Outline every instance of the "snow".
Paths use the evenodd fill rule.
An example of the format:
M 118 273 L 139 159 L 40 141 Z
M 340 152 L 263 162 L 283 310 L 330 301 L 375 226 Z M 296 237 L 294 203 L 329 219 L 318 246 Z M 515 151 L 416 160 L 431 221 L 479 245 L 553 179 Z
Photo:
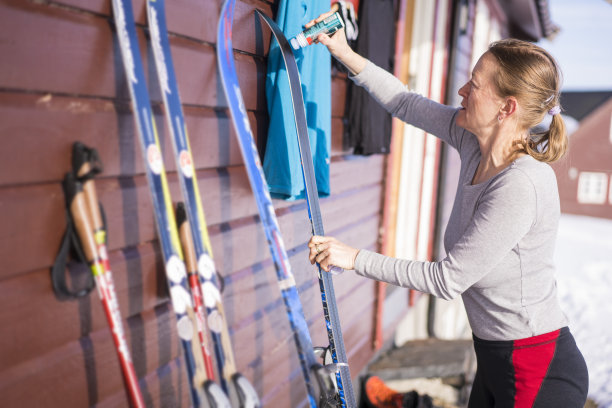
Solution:
M 569 325 L 578 345 L 584 356 L 589 370 L 589 397 L 598 403 L 600 408 L 612 408 L 612 220 L 582 216 L 562 214 L 560 221 L 555 256 L 559 298 L 563 309 L 570 321 Z

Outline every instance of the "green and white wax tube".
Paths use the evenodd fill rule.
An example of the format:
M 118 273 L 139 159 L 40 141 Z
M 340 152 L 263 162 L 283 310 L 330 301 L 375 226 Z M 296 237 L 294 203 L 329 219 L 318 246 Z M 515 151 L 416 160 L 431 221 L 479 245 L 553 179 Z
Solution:
M 344 23 L 338 12 L 335 13 L 306 30 L 300 33 L 290 40 L 292 47 L 296 50 L 307 46 L 314 43 L 319 34 L 324 33 L 328 35 L 331 35 L 340 29 L 344 27 Z

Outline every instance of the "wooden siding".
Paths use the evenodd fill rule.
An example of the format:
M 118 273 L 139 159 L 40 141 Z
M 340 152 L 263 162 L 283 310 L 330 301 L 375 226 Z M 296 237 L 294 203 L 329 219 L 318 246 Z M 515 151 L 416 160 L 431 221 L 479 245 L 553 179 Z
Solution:
M 60 182 L 70 167 L 71 144 L 77 140 L 98 149 L 105 167 L 96 185 L 108 219 L 110 261 L 128 341 L 147 407 L 189 406 L 187 380 L 168 295 L 149 194 L 108 0 L 21 1 L 5 0 L 0 5 L 0 92 L 0 296 L 3 305 L 0 311 L 0 393 L 3 407 L 40 406 L 93 406 L 108 407 L 127 406 L 127 398 L 110 332 L 96 293 L 77 301 L 58 301 L 53 294 L 49 274 L 64 231 L 64 198 Z M 273 267 L 220 87 L 215 58 L 216 25 L 222 1 L 173 0 L 167 3 L 171 46 L 217 268 L 225 279 L 224 302 L 238 367 L 254 384 L 266 406 L 298 406 L 304 404 L 305 390 Z M 376 249 L 381 214 L 384 157 L 376 156 L 349 160 L 342 148 L 343 118 L 347 76 L 333 74 L 331 196 L 321 201 L 326 232 L 359 247 Z M 238 1 L 233 36 L 237 69 L 249 118 L 260 145 L 264 142 L 268 124 L 265 96 L 266 57 L 271 33 L 261 27 L 252 11 L 257 8 L 273 16 L 275 3 L 261 0 Z M 316 275 L 306 256 L 306 243 L 310 235 L 305 202 L 274 201 L 314 344 L 327 345 Z M 335 278 L 336 295 L 353 379 L 371 359 L 375 283 L 346 273 Z M 171 149 L 150 50 L 147 46 L 145 0 L 133 0 L 141 50 L 163 151 L 170 154 Z M 172 158 L 165 154 L 171 194 L 176 201 L 181 197 Z M 77 281 L 87 271 L 73 266 L 69 275 Z

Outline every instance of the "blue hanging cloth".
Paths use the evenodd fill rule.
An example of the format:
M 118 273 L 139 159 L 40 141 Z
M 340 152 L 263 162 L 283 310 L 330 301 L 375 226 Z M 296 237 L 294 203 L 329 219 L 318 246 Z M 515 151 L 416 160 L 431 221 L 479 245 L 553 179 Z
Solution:
M 305 198 L 305 189 L 299 155 L 298 142 L 290 93 L 289 81 L 278 44 L 273 40 L 268 57 L 266 88 L 267 104 L 270 120 L 263 166 L 272 197 L 290 200 Z M 301 79 L 311 148 L 319 197 L 324 197 L 330 195 L 329 182 L 329 167 L 331 147 L 331 56 L 326 47 L 320 44 L 315 44 L 294 51 Z M 329 0 L 296 1 L 280 0 L 276 21 L 288 40 L 302 31 L 305 24 L 331 8 Z

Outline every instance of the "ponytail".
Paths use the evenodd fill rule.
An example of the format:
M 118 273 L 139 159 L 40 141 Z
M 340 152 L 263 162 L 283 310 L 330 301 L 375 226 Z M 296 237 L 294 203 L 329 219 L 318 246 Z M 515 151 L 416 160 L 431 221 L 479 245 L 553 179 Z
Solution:
M 568 148 L 568 140 L 565 123 L 560 114 L 554 114 L 550 124 L 549 130 L 543 133 L 534 134 L 520 150 L 525 152 L 539 161 L 551 163 L 556 161 L 563 157 Z

